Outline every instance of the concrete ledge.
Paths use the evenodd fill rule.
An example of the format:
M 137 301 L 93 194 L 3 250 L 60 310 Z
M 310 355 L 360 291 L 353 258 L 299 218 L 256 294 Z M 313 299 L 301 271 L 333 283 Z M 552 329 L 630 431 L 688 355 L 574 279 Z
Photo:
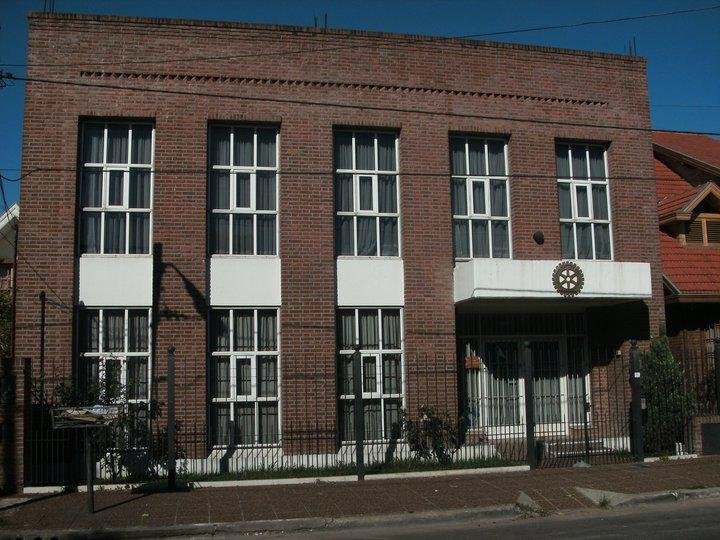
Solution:
M 333 476 L 298 478 L 280 478 L 276 479 L 197 481 L 188 483 L 194 488 L 249 487 L 277 485 L 293 485 L 332 482 L 355 482 L 358 478 L 354 475 L 343 475 L 341 476 Z M 365 481 L 398 479 L 493 474 L 499 473 L 525 472 L 531 470 L 528 465 L 493 467 L 467 469 L 454 469 L 366 475 Z M 62 486 L 23 487 L 23 494 L 40 494 L 61 493 L 69 489 Z M 140 488 L 148 483 L 119 483 L 115 484 L 99 484 L 95 486 L 96 491 L 111 490 L 127 490 Z M 83 492 L 87 491 L 85 485 L 72 486 L 72 491 Z
M 674 455 L 663 457 L 650 457 L 644 458 L 643 463 L 653 463 L 662 461 L 667 460 L 672 461 L 679 460 L 698 459 L 700 455 L 696 454 L 685 454 L 681 455 Z
M 75 540 L 83 538 L 102 539 L 131 539 L 188 536 L 212 536 L 220 534 L 254 534 L 342 529 L 356 527 L 371 527 L 395 524 L 426 522 L 438 522 L 448 520 L 463 520 L 511 518 L 522 514 L 516 505 L 499 505 L 489 507 L 430 512 L 356 516 L 339 518 L 303 518 L 295 519 L 182 525 L 162 527 L 143 527 L 57 530 L 3 530 L 3 536 L 13 538 L 44 538 L 71 539 Z
M 617 508 L 649 503 L 675 501 L 687 499 L 701 498 L 720 497 L 720 487 L 705 488 L 699 489 L 687 489 L 672 491 L 664 491 L 633 494 L 622 493 L 588 488 L 576 487 L 576 491 L 597 505 L 603 507 Z

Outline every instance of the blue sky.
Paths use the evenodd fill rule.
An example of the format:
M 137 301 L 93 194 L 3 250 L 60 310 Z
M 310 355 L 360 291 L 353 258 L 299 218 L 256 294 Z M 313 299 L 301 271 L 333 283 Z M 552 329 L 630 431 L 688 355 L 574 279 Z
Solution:
M 719 0 L 627 0 L 543 1 L 517 0 L 513 2 L 470 0 L 346 0 L 342 1 L 322 0 L 203 0 L 55 0 L 56 11 L 260 22 L 312 26 L 315 15 L 320 21 L 328 12 L 328 26 L 333 27 L 448 36 L 462 35 L 630 16 L 719 5 Z M 622 53 L 630 40 L 635 36 L 638 54 L 648 59 L 649 85 L 653 128 L 720 132 L 720 9 L 701 13 L 600 25 L 499 36 L 496 40 Z M 20 82 L 0 90 L 0 171 L 11 179 L 19 176 L 24 88 Z M 24 63 L 26 58 L 27 22 L 26 16 L 29 11 L 42 10 L 44 0 L 0 0 L 0 63 Z M 6 183 L 8 198 L 12 203 L 18 199 L 18 183 Z M 24 68 L 3 68 L 17 76 L 24 75 Z

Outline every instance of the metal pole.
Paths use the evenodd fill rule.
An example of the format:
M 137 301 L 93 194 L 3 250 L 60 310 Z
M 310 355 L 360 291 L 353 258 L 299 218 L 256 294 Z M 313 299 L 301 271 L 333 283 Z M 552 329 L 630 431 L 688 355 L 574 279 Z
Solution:
M 630 374 L 631 396 L 631 417 L 632 439 L 632 452 L 636 461 L 643 461 L 644 457 L 644 443 L 642 417 L 641 375 L 640 356 L 636 340 L 631 340 L 630 355 Z
M 94 512 L 94 487 L 93 444 L 93 437 L 92 428 L 85 428 L 85 445 L 86 467 L 86 488 L 87 492 L 86 499 L 86 509 L 88 513 L 93 514 Z
M 353 356 L 353 378 L 354 400 L 354 414 L 356 458 L 357 477 L 359 481 L 364 480 L 365 473 L 364 458 L 364 422 L 363 401 L 362 399 L 363 387 L 361 361 L 361 355 L 359 347 L 357 347 Z
M 720 413 L 720 337 L 713 338 L 714 346 L 713 350 L 714 364 L 715 389 L 716 391 L 716 412 Z
M 532 468 L 537 468 L 537 458 L 535 435 L 534 402 L 533 371 L 533 365 L 530 347 L 530 342 L 523 342 L 522 354 L 523 354 L 524 377 L 525 399 L 526 433 L 527 457 L 528 465 Z
M 584 431 L 585 453 L 585 460 L 588 465 L 590 465 L 590 443 L 588 419 L 589 414 L 591 405 L 587 398 L 587 384 L 586 377 L 583 373 L 582 379 L 583 387 L 583 409 Z
M 168 490 L 174 490 L 176 487 L 176 468 L 175 445 L 175 374 L 174 372 L 175 348 L 171 345 L 168 349 L 167 384 L 168 382 L 168 408 L 167 431 L 168 486 Z
M 41 402 L 44 402 L 45 397 L 44 393 L 45 385 L 45 338 L 46 316 L 46 295 L 45 291 L 41 291 L 39 294 L 41 312 L 40 315 L 40 347 L 39 356 L 40 364 L 39 368 L 40 374 L 40 394 Z

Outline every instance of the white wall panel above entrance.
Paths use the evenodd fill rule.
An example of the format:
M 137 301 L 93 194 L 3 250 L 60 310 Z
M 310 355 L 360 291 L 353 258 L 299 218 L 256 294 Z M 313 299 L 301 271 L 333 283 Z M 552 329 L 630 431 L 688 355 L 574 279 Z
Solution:
M 138 306 L 146 307 L 152 305 L 152 295 L 153 261 L 151 255 L 93 255 L 82 255 L 79 260 L 79 302 L 85 305 L 94 307 L 113 306 L 133 307 Z
M 339 257 L 337 261 L 337 300 L 338 306 L 351 306 L 355 307 L 370 306 L 404 306 L 404 267 L 403 260 L 398 258 L 354 257 L 343 258 Z
M 477 298 L 495 299 L 506 298 L 562 298 L 553 286 L 553 272 L 560 261 L 552 260 L 474 259 L 469 261 L 457 262 L 454 271 L 454 294 L 456 302 Z M 631 300 L 651 297 L 651 272 L 649 263 L 601 261 L 591 260 L 574 260 L 582 271 L 584 282 L 582 289 L 576 297 L 580 299 L 606 299 Z
M 210 270 L 210 306 L 253 306 L 257 307 L 281 305 L 281 262 L 279 257 L 243 256 L 216 256 L 211 257 Z

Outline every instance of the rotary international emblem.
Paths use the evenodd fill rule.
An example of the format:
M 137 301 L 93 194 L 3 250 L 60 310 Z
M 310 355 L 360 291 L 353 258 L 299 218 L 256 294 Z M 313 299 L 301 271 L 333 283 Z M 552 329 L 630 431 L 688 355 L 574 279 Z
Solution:
M 576 263 L 569 261 L 564 261 L 557 265 L 554 270 L 552 276 L 552 282 L 555 289 L 558 293 L 568 298 L 578 295 L 581 291 L 584 284 L 584 275 L 581 269 Z

